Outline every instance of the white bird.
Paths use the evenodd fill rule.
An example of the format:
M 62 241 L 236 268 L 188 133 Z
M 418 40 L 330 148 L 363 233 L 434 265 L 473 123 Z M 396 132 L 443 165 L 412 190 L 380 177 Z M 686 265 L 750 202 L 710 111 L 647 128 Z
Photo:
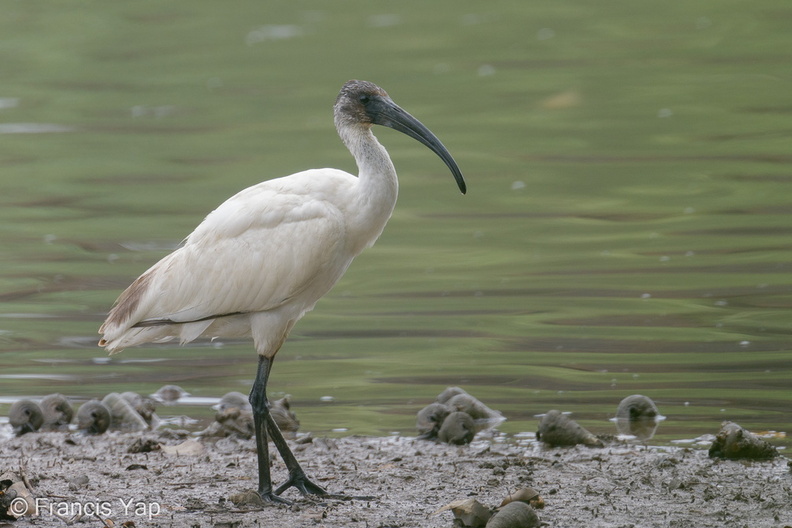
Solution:
M 384 90 L 370 82 L 353 80 L 343 85 L 334 105 L 334 122 L 339 135 L 358 165 L 358 176 L 334 169 L 309 170 L 253 185 L 228 199 L 206 217 L 180 247 L 147 270 L 122 293 L 98 332 L 104 335 L 98 344 L 114 354 L 129 346 L 178 338 L 183 344 L 200 337 L 252 337 L 259 359 L 257 375 L 249 397 L 254 412 L 258 457 L 259 481 L 258 492 L 264 500 L 286 502 L 276 496 L 294 485 L 301 493 L 325 495 L 325 490 L 308 479 L 269 414 L 266 387 L 273 359 L 297 321 L 340 279 L 354 258 L 378 239 L 392 213 L 397 198 L 398 184 L 396 172 L 388 153 L 371 132 L 372 124 L 390 127 L 416 139 L 436 153 L 450 169 L 462 194 L 467 188 L 457 164 L 436 136 L 417 120 L 393 102 Z M 273 492 L 270 476 L 267 431 L 289 470 L 288 480 Z

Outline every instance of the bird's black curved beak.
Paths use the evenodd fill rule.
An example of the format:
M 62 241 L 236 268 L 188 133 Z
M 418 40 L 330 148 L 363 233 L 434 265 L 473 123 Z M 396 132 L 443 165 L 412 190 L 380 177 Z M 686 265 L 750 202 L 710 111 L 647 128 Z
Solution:
M 449 152 L 437 137 L 419 121 L 387 97 L 376 97 L 366 105 L 366 112 L 372 123 L 388 127 L 403 133 L 424 144 L 442 159 L 451 171 L 461 192 L 466 194 L 466 183 L 458 166 Z

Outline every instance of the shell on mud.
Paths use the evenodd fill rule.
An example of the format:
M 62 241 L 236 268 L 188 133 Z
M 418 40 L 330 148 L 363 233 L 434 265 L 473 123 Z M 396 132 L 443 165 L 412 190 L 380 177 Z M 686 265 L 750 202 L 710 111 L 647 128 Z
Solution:
M 212 407 L 218 410 L 215 415 L 215 421 L 197 435 L 208 437 L 237 437 L 245 439 L 251 439 L 255 433 L 253 413 L 249 404 L 245 406 L 242 400 L 235 396 L 232 396 Z M 295 414 L 291 411 L 289 397 L 287 396 L 270 403 L 270 414 L 281 432 L 286 438 L 295 438 L 300 424 Z M 235 394 L 242 395 L 238 393 L 230 393 L 225 396 Z
M 486 528 L 534 528 L 539 526 L 540 522 L 536 513 L 532 507 L 525 502 L 515 501 L 509 503 L 497 511 L 489 520 L 486 524 Z
M 6 471 L 0 475 L 0 521 L 5 520 L 16 520 L 26 515 L 34 513 L 34 506 L 35 500 L 30 491 L 25 484 L 25 480 L 16 473 L 12 471 Z
M 197 435 L 208 437 L 227 437 L 231 436 L 246 439 L 252 438 L 255 433 L 253 415 L 251 411 L 247 410 L 242 410 L 236 407 L 231 407 L 218 411 L 215 415 L 215 421 Z
M 442 442 L 458 445 L 470 443 L 474 437 L 476 432 L 474 421 L 467 413 L 461 412 L 451 412 L 445 419 L 438 433 L 438 439 Z
M 121 398 L 128 402 L 133 409 L 141 416 L 151 429 L 155 429 L 159 424 L 160 420 L 156 412 L 156 402 L 151 398 L 145 397 L 133 391 L 128 391 L 120 394 Z
M 491 428 L 497 426 L 505 420 L 501 413 L 490 408 L 476 398 L 467 393 L 463 394 L 456 394 L 446 404 L 454 410 L 466 413 L 472 417 L 476 426 L 476 432 Z
M 107 431 L 112 421 L 110 409 L 103 403 L 98 400 L 94 399 L 81 405 L 77 414 L 77 422 L 78 430 L 82 431 L 88 434 L 102 434 Z
M 227 437 L 231 436 L 246 439 L 252 438 L 255 433 L 252 410 L 248 397 L 236 390 L 225 394 L 218 403 L 211 407 L 216 411 L 215 421 L 197 435 L 201 436 L 214 437 Z
M 61 394 L 51 394 L 46 396 L 41 400 L 40 405 L 44 418 L 43 429 L 56 430 L 66 430 L 74 417 L 74 411 L 70 403 L 66 397 Z
M 9 411 L 9 424 L 14 428 L 14 433 L 18 436 L 39 430 L 42 425 L 44 420 L 43 413 L 40 407 L 36 402 L 26 399 L 22 399 L 13 403 Z
M 117 393 L 110 393 L 103 398 L 102 403 L 110 410 L 112 418 L 112 424 L 114 428 L 122 429 L 128 431 L 141 431 L 149 429 L 149 425 L 127 400 Z
M 296 433 L 299 429 L 300 423 L 295 413 L 290 410 L 290 397 L 286 396 L 278 400 L 272 401 L 270 407 L 270 413 L 281 432 L 287 438 L 292 438 L 296 437 Z
M 252 407 L 247 396 L 237 391 L 233 391 L 225 394 L 217 404 L 212 406 L 213 409 L 217 411 L 223 411 L 230 408 L 238 408 L 238 409 L 252 412 Z
M 709 450 L 709 458 L 768 460 L 777 457 L 779 453 L 774 446 L 765 440 L 757 436 L 733 422 L 725 421 L 722 426 Z
M 448 387 L 440 393 L 437 397 L 435 402 L 442 403 L 446 403 L 452 398 L 457 395 L 462 394 L 469 394 L 459 387 Z
M 156 393 L 151 394 L 151 397 L 156 400 L 167 405 L 174 404 L 181 398 L 189 396 L 190 394 L 177 385 L 165 385 L 159 389 Z
M 631 420 L 644 420 L 649 419 L 656 420 L 660 414 L 654 402 L 649 398 L 642 395 L 636 394 L 624 398 L 619 404 L 617 409 L 616 416 L 618 419 Z
M 516 501 L 527 503 L 534 508 L 539 509 L 544 508 L 545 504 L 543 499 L 535 489 L 528 487 L 524 487 L 508 495 L 502 502 L 499 507 L 499 509 L 510 503 Z
M 551 446 L 570 446 L 580 444 L 587 445 L 593 447 L 603 447 L 604 445 L 601 440 L 566 415 L 557 410 L 551 410 L 544 415 L 540 423 L 536 437 L 543 442 Z
M 417 414 L 416 427 L 422 438 L 427 439 L 436 438 L 439 431 L 445 419 L 453 411 L 450 407 L 442 403 L 434 402 L 420 410 Z
M 636 394 L 627 397 L 622 400 L 617 408 L 615 421 L 617 429 L 620 434 L 634 437 L 642 442 L 651 439 L 655 433 L 660 421 L 664 419 L 660 414 L 654 402 L 649 398 L 642 395 Z
M 431 514 L 434 515 L 450 510 L 453 514 L 455 519 L 455 525 L 460 525 L 466 528 L 484 528 L 492 515 L 492 510 L 483 505 L 475 499 L 470 498 L 466 499 L 461 499 L 451 502 Z
M 491 409 L 479 400 L 458 387 L 448 387 L 437 397 L 435 402 L 427 406 L 418 412 L 416 424 L 419 434 L 419 438 L 458 444 L 469 443 L 478 432 L 498 426 L 506 419 L 500 412 Z M 464 418 L 461 414 L 466 414 L 470 419 Z

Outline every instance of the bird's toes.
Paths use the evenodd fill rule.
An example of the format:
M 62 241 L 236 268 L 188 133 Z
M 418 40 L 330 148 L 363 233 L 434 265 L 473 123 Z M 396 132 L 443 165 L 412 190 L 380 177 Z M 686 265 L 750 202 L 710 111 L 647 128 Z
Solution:
M 327 491 L 323 488 L 307 479 L 304 479 L 295 485 L 300 492 L 304 495 L 316 495 L 323 496 L 328 495 Z
M 271 504 L 272 505 L 291 505 L 292 501 L 278 496 L 277 494 L 270 491 L 267 493 L 263 493 L 259 492 L 259 495 L 262 501 L 265 505 Z
M 275 495 L 279 495 L 287 489 L 294 486 L 303 496 L 310 495 L 324 496 L 329 495 L 325 489 L 309 480 L 308 478 L 303 475 L 299 475 L 297 476 L 290 476 L 287 481 L 276 489 Z

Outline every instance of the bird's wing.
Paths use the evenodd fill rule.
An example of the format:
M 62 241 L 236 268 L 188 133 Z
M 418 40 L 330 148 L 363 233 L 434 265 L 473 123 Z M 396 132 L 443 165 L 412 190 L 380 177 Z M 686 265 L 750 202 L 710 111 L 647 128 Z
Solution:
M 272 180 L 244 190 L 225 202 L 208 216 L 186 240 L 183 246 L 161 260 L 139 278 L 122 294 L 100 330 L 107 341 L 136 325 L 201 321 L 224 315 L 272 310 L 290 301 L 308 288 L 316 288 L 318 292 L 312 302 L 328 291 L 343 273 L 351 260 L 344 251 L 345 225 L 343 213 L 323 193 L 307 192 L 298 187 L 285 188 Z

